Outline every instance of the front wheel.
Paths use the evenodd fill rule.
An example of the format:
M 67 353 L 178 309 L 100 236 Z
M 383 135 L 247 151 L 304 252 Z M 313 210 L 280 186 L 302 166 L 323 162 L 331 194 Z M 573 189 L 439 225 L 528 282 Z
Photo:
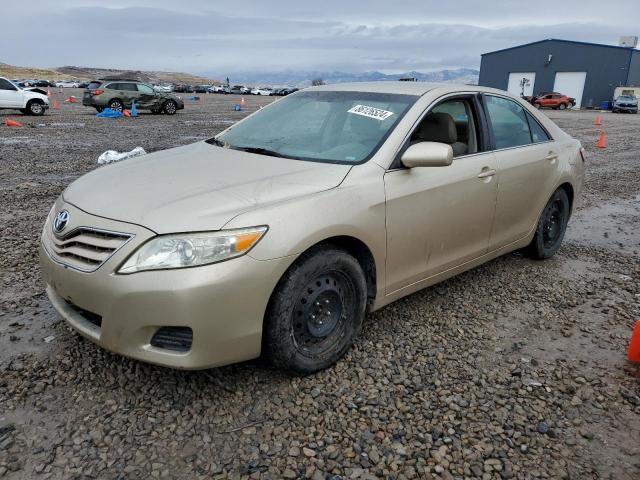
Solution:
M 558 108 L 561 110 L 565 110 L 567 107 L 567 105 L 563 103 L 561 104 L 560 104 Z
M 560 188 L 554 192 L 544 209 L 538 223 L 533 239 L 526 249 L 527 253 L 533 258 L 538 259 L 546 259 L 552 257 L 560 247 L 566 231 L 570 213 L 570 204 L 568 196 L 565 190 Z
M 534 106 L 535 104 L 535 108 L 540 109 L 542 108 L 540 107 L 542 107 L 540 103 L 535 103 Z
M 31 115 L 38 116 L 44 115 L 45 110 L 44 105 L 41 101 L 35 100 L 29 102 L 26 109 L 27 113 Z
M 164 113 L 168 115 L 172 115 L 176 113 L 177 109 L 177 104 L 173 100 L 169 100 L 164 103 L 163 108 Z
M 348 253 L 333 247 L 315 249 L 302 255 L 280 280 L 270 300 L 265 321 L 265 329 L 263 337 L 263 350 L 274 365 L 298 374 L 310 374 L 326 368 L 337 362 L 349 349 L 360 330 L 365 313 L 367 293 L 365 276 L 359 262 Z

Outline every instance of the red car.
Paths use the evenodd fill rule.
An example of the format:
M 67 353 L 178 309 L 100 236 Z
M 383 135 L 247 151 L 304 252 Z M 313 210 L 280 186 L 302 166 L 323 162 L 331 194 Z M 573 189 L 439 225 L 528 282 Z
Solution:
M 557 92 L 545 92 L 533 97 L 529 101 L 537 108 L 550 108 L 563 110 L 575 106 L 575 99 Z

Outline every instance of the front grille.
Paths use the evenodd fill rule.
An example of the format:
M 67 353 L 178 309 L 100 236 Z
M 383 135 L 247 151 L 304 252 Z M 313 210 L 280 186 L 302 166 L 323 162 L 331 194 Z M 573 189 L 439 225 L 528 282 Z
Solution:
M 46 237 L 46 248 L 54 260 L 80 270 L 88 272 L 94 271 L 98 268 L 128 241 L 132 238 L 131 234 L 107 231 L 86 227 L 80 227 L 63 236 L 59 237 L 48 231 Z
M 101 328 L 102 322 L 102 317 L 99 315 L 84 309 L 66 300 L 65 301 L 68 306 L 90 323 L 99 328 Z
M 185 352 L 191 349 L 193 334 L 192 329 L 188 327 L 161 327 L 155 333 L 150 342 L 152 346 L 169 350 L 180 352 Z

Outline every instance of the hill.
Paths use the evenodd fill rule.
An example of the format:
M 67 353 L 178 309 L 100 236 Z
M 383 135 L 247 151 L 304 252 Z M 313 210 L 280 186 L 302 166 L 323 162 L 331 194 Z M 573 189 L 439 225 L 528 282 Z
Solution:
M 5 63 L 0 63 L 0 76 L 6 77 L 12 79 L 36 79 L 59 80 L 68 79 L 89 80 L 106 77 L 135 78 L 145 82 L 157 84 L 165 83 L 188 84 L 209 84 L 220 83 L 212 79 L 201 76 L 178 72 L 146 71 L 137 71 L 117 69 L 109 69 L 86 67 L 67 66 L 56 68 L 36 68 L 12 66 Z

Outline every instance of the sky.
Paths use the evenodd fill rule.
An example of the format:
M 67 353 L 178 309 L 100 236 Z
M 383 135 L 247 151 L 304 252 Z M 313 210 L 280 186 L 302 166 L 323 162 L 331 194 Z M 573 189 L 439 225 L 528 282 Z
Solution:
M 302 0 L 241 0 L 237 2 L 205 0 L 84 0 L 26 1 L 0 0 L 3 14 L 2 28 L 4 40 L 0 46 L 0 62 L 21 66 L 52 67 L 67 65 L 148 70 L 164 70 L 223 76 L 236 72 L 270 72 L 307 70 L 359 72 L 376 70 L 391 74 L 413 70 L 426 72 L 448 68 L 479 68 L 481 53 L 547 38 L 559 38 L 617 45 L 620 35 L 640 35 L 640 0 L 565 0 L 561 1 L 461 0 L 325 0 L 314 2 Z

